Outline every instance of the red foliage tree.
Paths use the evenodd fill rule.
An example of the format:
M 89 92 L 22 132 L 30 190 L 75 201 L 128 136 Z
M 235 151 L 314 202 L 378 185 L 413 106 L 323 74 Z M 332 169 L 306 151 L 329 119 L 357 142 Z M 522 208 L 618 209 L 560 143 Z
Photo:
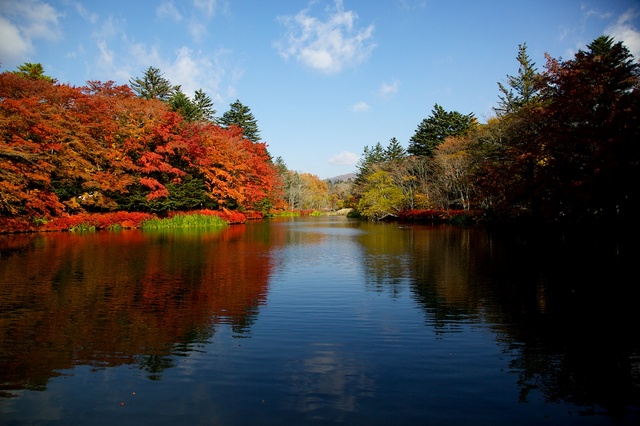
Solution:
M 4 72 L 0 77 L 0 215 L 7 217 L 51 218 L 71 213 L 110 211 L 122 208 L 122 203 L 146 210 L 150 203 L 164 203 L 185 180 L 202 182 L 203 191 L 220 206 L 255 208 L 265 197 L 273 196 L 277 175 L 264 143 L 254 143 L 243 138 L 241 130 L 235 127 L 225 129 L 208 122 L 187 122 L 164 102 L 136 97 L 128 86 L 92 81 L 79 88 L 57 83 L 53 80 L 33 79 L 20 74 Z M 171 209 L 168 201 L 164 209 Z M 200 208 L 197 203 L 190 208 Z

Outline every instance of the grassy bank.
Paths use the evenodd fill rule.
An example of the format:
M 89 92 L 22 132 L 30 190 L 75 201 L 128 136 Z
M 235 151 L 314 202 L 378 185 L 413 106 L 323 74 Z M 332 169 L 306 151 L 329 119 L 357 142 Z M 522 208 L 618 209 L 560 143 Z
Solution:
M 191 214 L 181 214 L 166 218 L 154 218 L 146 220 L 141 223 L 141 227 L 143 230 L 175 228 L 191 228 L 214 227 L 222 227 L 228 225 L 228 222 L 215 215 Z

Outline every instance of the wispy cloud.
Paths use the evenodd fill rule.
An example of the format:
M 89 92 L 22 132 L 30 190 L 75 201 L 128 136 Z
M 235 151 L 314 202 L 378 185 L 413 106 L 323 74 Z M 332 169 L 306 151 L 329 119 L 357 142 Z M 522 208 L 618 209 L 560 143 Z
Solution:
M 606 19 L 612 16 L 611 12 L 606 11 L 602 11 L 591 6 L 585 3 L 580 6 L 582 13 L 583 19 L 587 19 L 591 17 L 595 17 L 599 19 Z
M 219 5 L 217 0 L 193 0 L 194 7 L 204 14 L 205 19 L 212 19 L 218 10 Z
M 624 45 L 628 48 L 637 61 L 640 61 L 640 31 L 631 24 L 640 16 L 640 12 L 630 9 L 618 18 L 615 24 L 612 25 L 605 30 L 605 34 L 607 34 L 614 38 L 616 42 L 618 41 L 622 41 Z
M 192 0 L 193 8 L 192 14 L 188 26 L 188 30 L 194 40 L 200 44 L 208 34 L 208 24 L 220 11 L 224 11 L 226 8 L 226 1 L 216 0 Z
M 367 112 L 371 110 L 371 107 L 365 102 L 364 101 L 360 101 L 350 107 L 350 109 L 354 112 L 358 113 L 359 112 Z
M 349 166 L 357 164 L 360 158 L 357 154 L 347 151 L 343 151 L 333 156 L 329 159 L 329 163 L 334 165 L 338 165 L 342 166 L 347 165 Z
M 281 56 L 286 60 L 293 57 L 308 67 L 329 74 L 337 73 L 350 66 L 356 66 L 368 58 L 376 46 L 372 41 L 374 29 L 373 24 L 363 28 L 356 28 L 357 13 L 350 11 L 345 11 L 341 0 L 335 0 L 334 7 L 328 10 L 329 14 L 324 21 L 309 14 L 309 9 L 305 9 L 292 16 L 284 16 L 277 18 L 287 29 L 285 39 L 274 44 Z
M 194 49 L 184 46 L 168 52 L 159 47 L 134 40 L 128 32 L 126 21 L 106 17 L 97 25 L 92 36 L 96 47 L 93 59 L 88 61 L 91 75 L 98 79 L 114 79 L 121 83 L 127 83 L 132 78 L 142 77 L 143 73 L 151 66 L 158 68 L 171 83 L 180 86 L 185 94 L 192 96 L 197 89 L 203 89 L 216 104 L 226 103 L 230 98 L 235 96 L 235 86 L 240 74 L 228 61 L 229 51 L 222 49 L 215 51 Z
M 165 18 L 170 19 L 176 22 L 182 21 L 182 16 L 171 0 L 169 0 L 161 3 L 156 9 L 156 15 L 160 18 Z
M 166 65 L 167 77 L 170 81 L 181 84 L 182 91 L 191 96 L 196 90 L 201 89 L 205 90 L 216 103 L 222 102 L 222 96 L 218 95 L 223 81 L 229 79 L 225 70 L 227 67 L 222 63 L 228 52 L 220 51 L 213 56 L 209 56 L 200 51 L 195 51 L 185 47 L 179 49 L 175 58 L 172 62 Z
M 382 83 L 382 84 L 379 90 L 379 95 L 384 98 L 387 99 L 391 97 L 397 93 L 399 89 L 400 83 L 398 79 L 394 80 L 390 83 Z
M 425 10 L 428 6 L 428 2 L 424 0 L 399 0 L 398 3 L 401 9 L 408 13 L 412 13 L 412 12 Z
M 227 0 L 192 0 L 190 4 L 182 1 L 168 0 L 164 0 L 156 9 L 156 16 L 161 19 L 168 19 L 178 23 L 184 23 L 188 32 L 194 41 L 198 43 L 202 42 L 208 34 L 208 27 L 210 22 L 221 12 L 225 12 L 227 8 Z
M 189 25 L 188 29 L 193 39 L 197 42 L 201 42 L 208 33 L 207 26 L 204 24 L 193 19 L 192 19 Z
M 91 12 L 84 7 L 85 6 L 80 3 L 75 3 L 75 7 L 78 14 L 86 21 L 92 24 L 95 24 L 98 20 L 99 17 L 97 13 L 95 13 Z
M 10 0 L 0 0 L 0 45 L 0 57 L 7 59 L 19 58 L 33 51 L 33 40 L 40 39 L 54 41 L 60 38 L 61 34 L 59 19 L 62 15 L 52 6 L 37 0 L 24 0 L 19 2 Z

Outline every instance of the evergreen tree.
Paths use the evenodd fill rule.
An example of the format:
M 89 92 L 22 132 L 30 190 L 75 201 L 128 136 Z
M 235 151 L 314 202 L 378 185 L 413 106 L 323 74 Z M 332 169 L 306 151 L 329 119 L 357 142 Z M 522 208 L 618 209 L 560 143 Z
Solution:
M 375 165 L 383 162 L 385 158 L 385 150 L 379 142 L 371 148 L 365 146 L 361 157 L 356 166 L 357 172 L 355 181 L 357 185 L 363 183 L 367 176 L 372 170 Z
M 209 97 L 200 89 L 195 92 L 195 95 L 193 100 L 181 91 L 180 86 L 176 86 L 173 94 L 168 101 L 174 111 L 178 112 L 183 116 L 185 120 L 190 122 L 199 121 L 206 121 L 213 122 L 215 111 L 213 108 L 213 103 Z
M 528 56 L 526 43 L 518 46 L 519 51 L 516 58 L 519 64 L 518 76 L 507 76 L 507 87 L 498 81 L 500 92 L 498 105 L 494 110 L 500 117 L 517 111 L 524 106 L 537 99 L 539 90 L 536 83 L 539 78 L 535 65 Z
M 214 121 L 216 111 L 213 107 L 213 101 L 206 94 L 202 89 L 198 89 L 195 93 L 193 103 L 197 109 L 198 115 L 198 119 L 206 121 Z
M 403 148 L 395 137 L 392 137 L 390 140 L 389 145 L 385 148 L 384 153 L 385 160 L 393 162 L 402 160 L 406 156 L 406 152 L 404 148 Z
M 39 63 L 31 63 L 27 62 L 22 65 L 18 66 L 18 71 L 14 71 L 13 73 L 24 77 L 29 79 L 36 80 L 43 80 L 47 81 L 51 83 L 55 83 L 57 81 L 51 77 L 44 74 L 44 67 Z
M 159 69 L 150 66 L 145 72 L 142 78 L 131 79 L 129 82 L 132 89 L 138 96 L 147 99 L 159 99 L 168 102 L 179 87 L 173 87 L 168 79 L 164 78 L 163 75 Z
M 282 176 L 288 173 L 288 168 L 285 162 L 281 156 L 279 156 L 274 160 L 274 164 L 280 175 Z
M 200 116 L 199 111 L 195 103 L 191 101 L 191 99 L 181 91 L 179 85 L 175 91 L 171 98 L 169 99 L 169 103 L 174 111 L 179 112 L 183 116 L 186 121 L 191 122 L 198 120 Z
M 244 105 L 238 100 L 230 104 L 230 110 L 224 113 L 220 120 L 220 124 L 226 127 L 234 125 L 239 126 L 243 131 L 244 137 L 254 142 L 258 142 L 260 139 L 260 135 L 257 124 L 257 121 L 250 111 L 250 108 Z
M 476 121 L 473 113 L 464 115 L 456 111 L 448 112 L 436 103 L 432 111 L 432 115 L 421 122 L 418 127 L 415 133 L 411 138 L 407 152 L 412 155 L 433 157 L 435 148 L 443 142 L 448 136 L 459 136 L 463 135 L 472 128 Z

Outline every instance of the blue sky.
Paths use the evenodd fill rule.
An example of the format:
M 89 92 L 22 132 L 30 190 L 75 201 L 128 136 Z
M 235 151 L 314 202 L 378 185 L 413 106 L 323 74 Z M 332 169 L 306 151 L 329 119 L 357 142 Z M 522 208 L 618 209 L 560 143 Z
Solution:
M 364 148 L 379 142 L 386 146 L 393 136 L 406 148 L 419 123 L 430 114 L 435 102 L 452 112 L 473 113 L 483 123 L 491 114 L 499 95 L 497 82 L 517 73 L 516 56 L 519 44 L 527 43 L 529 55 L 539 70 L 543 70 L 545 52 L 556 58 L 570 59 L 576 51 L 604 33 L 624 42 L 636 58 L 640 58 L 640 3 L 636 0 L 497 0 L 493 1 L 385 0 L 124 0 L 96 1 L 60 0 L 0 0 L 0 62 L 2 71 L 13 70 L 24 62 L 42 62 L 46 73 L 61 82 L 81 87 L 87 80 L 114 81 L 124 85 L 133 77 L 140 77 L 149 66 L 158 67 L 173 84 L 180 84 L 188 96 L 201 87 L 213 100 L 219 116 L 237 99 L 250 108 L 272 156 L 283 158 L 289 169 L 312 173 L 323 179 L 352 172 Z

